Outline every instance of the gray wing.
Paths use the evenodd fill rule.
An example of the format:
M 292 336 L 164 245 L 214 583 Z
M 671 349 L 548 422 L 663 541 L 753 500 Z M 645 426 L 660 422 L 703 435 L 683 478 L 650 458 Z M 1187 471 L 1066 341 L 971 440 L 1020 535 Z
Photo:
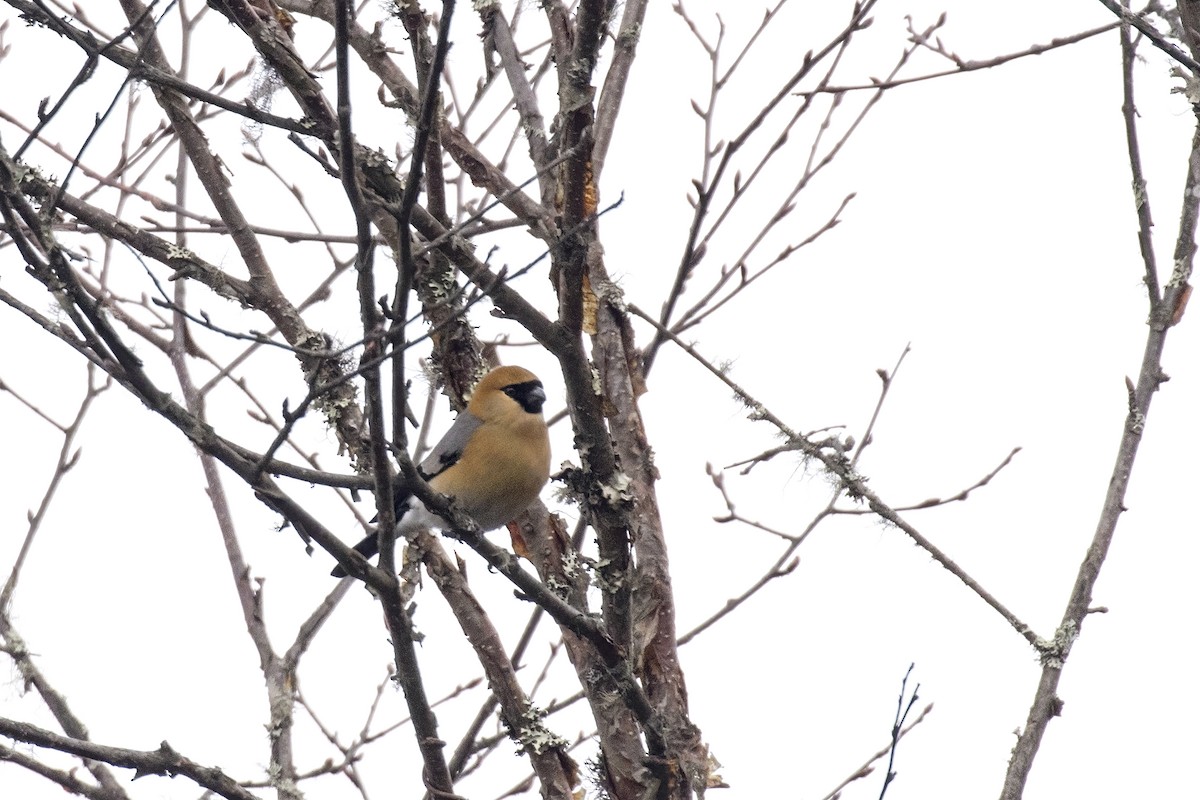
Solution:
M 464 410 L 429 454 L 418 466 L 418 470 L 427 481 L 444 471 L 458 461 L 467 442 L 476 429 L 482 424 L 482 420 L 469 412 Z M 378 533 L 372 530 L 353 548 L 369 559 L 378 552 Z M 401 519 L 409 509 L 409 502 L 412 495 L 406 488 L 400 486 L 394 495 L 396 516 Z M 335 577 L 345 577 L 346 573 L 339 564 L 331 574 Z
M 426 480 L 430 480 L 457 462 L 461 456 L 467 442 L 476 430 L 482 424 L 482 420 L 465 409 L 458 416 L 442 438 L 418 466 L 418 470 Z

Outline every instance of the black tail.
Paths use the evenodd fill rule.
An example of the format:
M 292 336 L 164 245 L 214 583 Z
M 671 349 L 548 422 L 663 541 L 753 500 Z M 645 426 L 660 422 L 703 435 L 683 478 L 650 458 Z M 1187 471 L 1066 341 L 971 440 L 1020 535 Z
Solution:
M 371 532 L 355 545 L 353 549 L 368 559 L 378 553 L 378 536 L 376 532 Z M 346 577 L 347 573 L 339 563 L 330 574 L 336 578 L 341 578 Z
M 378 532 L 372 531 L 354 546 L 353 549 L 368 559 L 378 554 Z M 408 510 L 408 501 L 411 496 L 410 492 L 397 490 L 395 494 L 396 519 L 402 518 L 404 512 Z M 339 563 L 330 573 L 332 577 L 339 578 L 346 577 L 347 573 Z M 371 520 L 372 524 L 378 520 L 377 516 Z

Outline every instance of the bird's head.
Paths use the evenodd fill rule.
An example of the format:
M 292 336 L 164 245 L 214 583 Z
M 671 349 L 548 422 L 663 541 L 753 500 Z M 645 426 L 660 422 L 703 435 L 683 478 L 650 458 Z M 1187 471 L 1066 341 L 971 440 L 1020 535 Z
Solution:
M 529 370 L 516 366 L 501 366 L 492 370 L 481 380 L 472 393 L 467 410 L 484 421 L 494 419 L 515 410 L 512 404 L 516 403 L 523 412 L 534 415 L 540 415 L 546 399 L 546 392 L 540 380 Z

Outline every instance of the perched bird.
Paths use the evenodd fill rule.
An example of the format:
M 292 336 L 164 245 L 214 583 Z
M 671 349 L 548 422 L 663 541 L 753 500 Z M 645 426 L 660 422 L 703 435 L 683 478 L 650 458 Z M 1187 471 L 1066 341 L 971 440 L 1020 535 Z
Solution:
M 542 383 L 532 372 L 517 366 L 500 366 L 492 370 L 476 385 L 466 409 L 462 411 L 441 440 L 418 466 L 418 471 L 435 491 L 452 497 L 456 506 L 470 516 L 484 531 L 499 527 L 514 519 L 536 499 L 549 477 L 550 455 L 548 431 L 542 411 L 546 396 Z M 420 500 L 401 488 L 395 496 L 398 538 L 420 529 L 449 527 L 446 521 L 429 511 Z M 367 558 L 378 553 L 378 534 L 373 531 L 353 548 Z M 330 573 L 335 577 L 345 577 L 346 571 L 339 565 Z

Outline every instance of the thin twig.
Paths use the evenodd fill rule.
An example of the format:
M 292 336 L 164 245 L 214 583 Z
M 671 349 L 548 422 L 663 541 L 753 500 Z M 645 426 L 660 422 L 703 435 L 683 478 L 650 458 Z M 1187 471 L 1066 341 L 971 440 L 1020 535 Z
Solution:
M 841 792 L 852 782 L 869 776 L 874 770 L 872 764 L 892 752 L 895 744 L 923 721 L 933 708 L 933 704 L 929 703 L 921 712 L 918 717 L 900 731 L 899 735 L 892 738 L 888 745 L 882 748 L 865 761 L 858 769 L 822 798 L 822 800 L 835 800 L 841 796 Z
M 882 80 L 873 80 L 869 83 L 825 86 L 799 91 L 795 94 L 802 96 L 817 94 L 836 94 L 859 91 L 872 91 L 897 87 L 997 67 L 1025 57 L 1043 54 L 1059 48 L 1075 44 L 1118 28 L 1121 23 L 1111 23 L 1082 32 L 1052 39 L 1049 43 L 1032 45 L 1028 48 L 1018 52 L 1005 54 L 991 58 L 965 61 L 955 58 L 956 68 L 905 78 L 893 78 Z

